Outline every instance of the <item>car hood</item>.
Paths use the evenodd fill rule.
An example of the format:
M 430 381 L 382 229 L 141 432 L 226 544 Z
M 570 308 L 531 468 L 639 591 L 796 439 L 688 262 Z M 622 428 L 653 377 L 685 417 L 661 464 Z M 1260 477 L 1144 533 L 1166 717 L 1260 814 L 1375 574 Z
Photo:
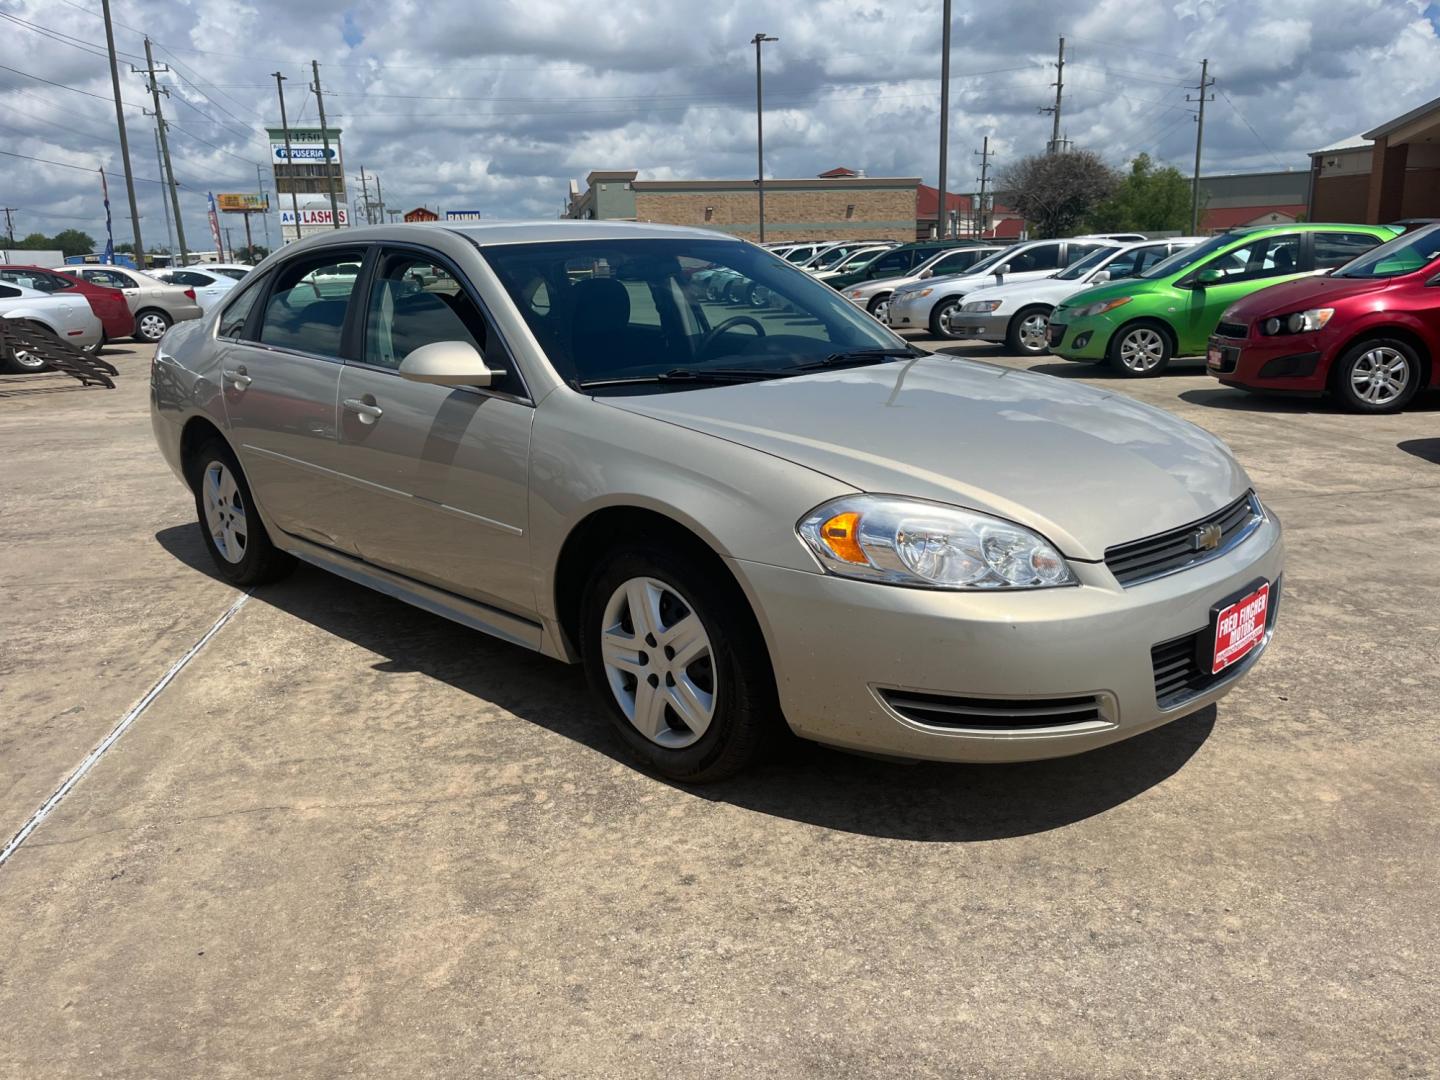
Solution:
M 1083 283 L 1071 280 L 1045 279 L 1013 282 L 1008 279 L 1004 285 L 993 285 L 967 292 L 965 301 L 999 300 L 1012 307 L 1032 302 L 1055 303 L 1085 287 Z
M 1159 279 L 1127 278 L 1086 288 L 1067 297 L 1063 302 L 1063 307 L 1070 308 L 1081 306 L 1094 302 L 1125 296 L 1142 297 L 1146 298 L 1159 295 L 1161 291 L 1172 289 L 1167 282 Z
M 1200 428 L 1130 398 L 1057 378 L 987 364 L 937 357 L 910 360 L 740 385 L 641 396 L 600 398 L 605 405 L 710 434 L 794 462 L 867 492 L 906 495 L 989 512 L 1036 528 L 1073 559 L 1100 560 L 1106 548 L 1200 519 L 1235 500 L 1251 485 L 1222 442 Z
M 962 293 L 968 297 L 972 293 L 982 288 L 1002 287 L 1039 280 L 1051 277 L 1059 271 L 1053 268 L 1045 270 L 1022 271 L 1005 275 L 1002 282 L 994 273 L 964 274 L 938 279 L 930 279 L 923 283 L 934 288 L 943 295 Z
M 1389 279 L 1346 279 L 1329 276 L 1309 276 L 1271 286 L 1244 298 L 1227 309 L 1226 314 L 1234 313 L 1235 317 L 1247 321 L 1326 305 L 1351 297 L 1381 290 L 1391 283 Z

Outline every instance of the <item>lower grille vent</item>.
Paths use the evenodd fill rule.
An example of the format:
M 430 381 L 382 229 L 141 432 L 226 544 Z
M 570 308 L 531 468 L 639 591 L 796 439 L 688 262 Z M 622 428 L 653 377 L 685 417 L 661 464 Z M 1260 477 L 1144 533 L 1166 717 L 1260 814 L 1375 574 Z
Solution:
M 1015 730 L 1048 728 L 1104 722 L 1098 698 L 1094 696 L 1012 699 L 973 698 L 912 691 L 881 689 L 879 694 L 891 708 L 907 719 L 930 726 L 975 729 Z

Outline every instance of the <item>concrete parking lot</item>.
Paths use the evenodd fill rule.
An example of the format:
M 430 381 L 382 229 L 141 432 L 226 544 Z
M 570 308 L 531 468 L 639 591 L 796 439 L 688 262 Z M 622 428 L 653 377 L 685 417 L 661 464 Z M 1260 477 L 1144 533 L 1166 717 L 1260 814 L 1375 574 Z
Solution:
M 1350 417 L 1319 401 L 1263 401 L 1223 388 L 1194 368 L 1138 383 L 1053 359 L 1017 360 L 986 346 L 946 346 L 944 351 L 1076 379 L 1158 404 L 1225 437 L 1288 528 L 1289 562 L 1280 634 L 1254 675 L 1216 709 L 1098 753 L 1031 766 L 977 767 L 890 764 L 802 745 L 740 781 L 688 791 L 634 769 L 587 700 L 582 674 L 310 569 L 253 594 L 0 869 L 0 1077 L 645 1076 L 1339 1077 L 1440 1075 L 1440 737 L 1440 581 L 1435 552 L 1440 486 L 1440 400 L 1395 417 Z M 152 448 L 146 400 L 148 349 L 111 348 L 119 389 L 85 389 L 61 376 L 0 377 L 0 840 L 8 840 L 117 723 L 241 598 L 209 573 L 190 501 Z

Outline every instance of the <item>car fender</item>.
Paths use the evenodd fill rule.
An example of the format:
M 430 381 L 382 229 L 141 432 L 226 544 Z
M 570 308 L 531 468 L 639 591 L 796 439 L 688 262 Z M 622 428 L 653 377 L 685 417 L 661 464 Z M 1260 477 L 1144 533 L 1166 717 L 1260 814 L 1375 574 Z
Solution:
M 1440 375 L 1440 329 L 1410 311 L 1390 309 L 1372 310 L 1347 323 L 1344 336 L 1340 339 L 1332 357 L 1336 359 L 1359 338 L 1376 335 L 1390 328 L 1401 329 L 1420 341 L 1429 355 L 1421 358 L 1428 364 L 1430 385 L 1435 385 Z

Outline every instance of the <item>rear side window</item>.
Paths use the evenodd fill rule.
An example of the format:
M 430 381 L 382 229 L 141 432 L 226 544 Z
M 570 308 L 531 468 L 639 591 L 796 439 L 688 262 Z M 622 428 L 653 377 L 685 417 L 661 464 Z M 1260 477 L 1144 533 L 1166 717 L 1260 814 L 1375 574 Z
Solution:
M 931 268 L 934 274 L 938 276 L 948 273 L 957 273 L 974 264 L 982 253 L 972 250 L 961 249 L 950 253 L 935 262 Z
M 342 333 L 363 256 L 360 251 L 348 250 L 297 259 L 280 268 L 264 311 L 259 338 L 265 344 L 331 358 L 339 358 Z
M 1067 266 L 1092 253 L 1104 245 L 1071 242 L 1067 245 L 1066 260 Z
M 898 249 L 879 256 L 866 269 L 868 276 L 875 279 L 903 275 L 911 268 L 914 251 Z
M 61 275 L 5 268 L 0 270 L 0 281 L 49 293 L 53 293 L 75 288 L 75 283 Z
M 212 284 L 213 280 L 204 274 L 183 270 L 166 272 L 162 279 L 174 284 L 190 287 L 206 287 Z
M 1014 254 L 1005 260 L 1010 273 L 1055 269 L 1059 267 L 1060 253 L 1060 243 L 1056 243 L 1039 245 Z
M 1318 232 L 1313 235 L 1315 269 L 1328 269 L 1341 266 L 1381 243 L 1378 238 L 1365 233 L 1333 232 Z
M 125 288 L 134 287 L 134 283 L 123 275 L 110 270 L 85 269 L 81 273 L 84 279 L 94 284 L 117 288 Z
M 15 298 L 22 295 L 19 289 L 4 285 L 0 285 L 0 298 Z
M 238 340 L 244 338 L 246 324 L 250 314 L 264 289 L 263 284 L 246 290 L 226 307 L 217 326 L 217 336 Z

